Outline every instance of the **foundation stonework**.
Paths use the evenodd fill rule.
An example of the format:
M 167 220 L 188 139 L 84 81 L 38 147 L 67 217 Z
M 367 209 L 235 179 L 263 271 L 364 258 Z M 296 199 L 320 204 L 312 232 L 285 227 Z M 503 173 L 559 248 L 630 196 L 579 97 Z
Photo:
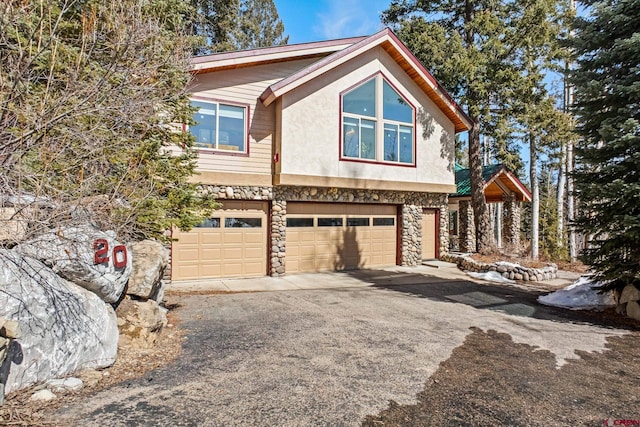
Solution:
M 514 194 L 504 194 L 503 217 L 504 218 L 503 225 L 503 236 L 505 245 L 513 247 L 518 247 L 520 243 L 520 217 L 521 213 L 520 204 L 516 199 Z
M 438 237 L 440 254 L 448 253 L 448 195 L 441 193 L 425 193 L 398 191 L 386 191 L 323 187 L 309 187 L 281 186 L 275 187 L 245 186 L 201 185 L 200 190 L 207 194 L 213 194 L 223 205 L 225 200 L 257 200 L 270 201 L 269 226 L 270 240 L 268 273 L 272 276 L 280 276 L 286 274 L 286 222 L 287 202 L 318 202 L 386 204 L 401 206 L 402 217 L 398 220 L 401 242 L 399 246 L 401 252 L 400 261 L 402 265 L 410 266 L 419 265 L 422 260 L 422 212 L 424 208 L 438 209 L 440 214 L 440 233 Z
M 475 226 L 472 206 L 470 201 L 466 200 L 461 200 L 459 203 L 458 215 L 459 213 L 459 250 L 462 252 L 475 252 L 476 248 L 475 231 Z

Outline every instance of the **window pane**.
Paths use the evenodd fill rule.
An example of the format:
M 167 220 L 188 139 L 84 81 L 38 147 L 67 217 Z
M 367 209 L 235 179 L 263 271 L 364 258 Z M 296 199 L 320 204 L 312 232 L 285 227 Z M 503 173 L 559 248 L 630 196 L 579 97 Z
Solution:
M 341 218 L 318 218 L 318 227 L 337 227 L 335 226 L 341 227 L 343 224 L 343 219 Z
M 218 149 L 245 152 L 245 108 L 220 104 L 219 109 L 219 132 Z
M 407 163 L 413 163 L 413 128 L 405 126 L 400 126 L 399 142 L 400 148 L 400 162 Z
M 375 78 L 356 88 L 343 96 L 343 112 L 355 114 L 372 117 L 376 116 L 375 107 Z
M 343 122 L 343 155 L 350 157 L 358 157 L 359 153 L 359 137 L 358 126 L 359 120 L 354 118 L 344 117 Z
M 360 157 L 366 159 L 376 159 L 376 147 L 375 126 L 377 122 L 363 119 L 361 121 L 361 150 Z
M 261 218 L 238 218 L 232 217 L 230 218 L 225 218 L 225 228 L 261 228 Z
M 384 161 L 398 161 L 398 125 L 386 124 L 384 126 Z
M 413 109 L 401 95 L 396 92 L 390 84 L 385 80 L 383 80 L 383 115 L 384 119 L 409 123 L 413 123 Z
M 193 119 L 198 123 L 189 127 L 189 131 L 195 136 L 196 140 L 195 144 L 197 147 L 208 148 L 215 148 L 216 138 L 216 120 L 217 108 L 216 104 L 195 101 L 191 101 L 191 105 L 200 109 L 193 114 Z
M 347 218 L 347 226 L 369 226 L 370 220 L 369 222 L 369 218 Z
M 289 227 L 313 227 L 313 218 L 287 218 L 286 222 L 286 226 Z
M 200 224 L 195 226 L 197 228 L 220 228 L 220 218 L 209 218 L 204 221 Z
M 387 218 L 373 218 L 373 226 L 391 226 L 395 225 L 395 218 L 391 217 Z

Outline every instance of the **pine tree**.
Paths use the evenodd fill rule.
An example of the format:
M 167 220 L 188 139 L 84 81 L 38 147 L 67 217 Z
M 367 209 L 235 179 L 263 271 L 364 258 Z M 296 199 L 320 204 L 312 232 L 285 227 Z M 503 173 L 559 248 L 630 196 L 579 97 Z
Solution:
M 44 2 L 37 0 L 11 0 L 0 4 L 0 169 L 0 207 L 11 202 L 20 208 L 19 218 L 29 223 L 29 233 L 77 223 L 78 215 L 88 211 L 90 221 L 102 228 L 117 231 L 121 239 L 159 237 L 174 225 L 187 229 L 199 222 L 213 206 L 213 199 L 199 194 L 195 185 L 188 182 L 195 169 L 196 154 L 189 135 L 173 123 L 189 123 L 191 112 L 185 90 L 190 78 L 188 63 L 193 41 L 184 30 L 184 17 L 189 14 L 189 4 L 181 0 L 123 0 L 109 5 L 97 0 Z M 170 153 L 173 147 L 184 148 Z
M 278 15 L 276 7 L 273 0 L 190 0 L 196 12 L 191 21 L 192 33 L 201 37 L 201 45 L 195 49 L 195 54 L 199 55 L 220 52 L 283 45 L 288 43 L 288 36 L 284 36 L 284 26 Z
M 397 0 L 392 2 L 388 10 L 383 13 L 383 21 L 393 25 L 399 37 L 454 97 L 461 100 L 475 124 L 469 133 L 469 162 L 471 177 L 472 204 L 475 218 L 477 248 L 480 253 L 492 249 L 493 242 L 487 205 L 483 191 L 481 170 L 480 141 L 481 134 L 499 138 L 510 134 L 517 112 L 515 108 L 530 83 L 523 75 L 523 52 L 526 47 L 547 42 L 557 13 L 555 0 L 516 0 L 503 2 L 472 0 Z
M 640 0 L 609 0 L 600 2 L 588 1 L 591 16 L 577 20 L 575 43 L 577 66 L 573 81 L 575 85 L 575 106 L 581 138 L 576 147 L 577 165 L 575 173 L 576 197 L 580 200 L 581 208 L 576 219 L 577 228 L 589 237 L 589 247 L 582 252 L 582 259 L 596 271 L 599 279 L 609 281 L 605 289 L 621 288 L 627 284 L 634 284 L 640 289 L 640 73 Z

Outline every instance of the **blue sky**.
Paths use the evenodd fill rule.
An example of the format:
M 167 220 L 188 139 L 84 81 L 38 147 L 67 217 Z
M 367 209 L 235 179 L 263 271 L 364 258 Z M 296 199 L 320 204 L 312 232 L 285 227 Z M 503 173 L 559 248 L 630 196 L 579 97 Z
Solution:
M 390 5 L 390 0 L 274 0 L 279 15 L 285 25 L 285 33 L 290 36 L 289 40 L 290 44 L 366 35 L 370 35 L 382 29 L 383 25 L 380 20 L 380 14 Z

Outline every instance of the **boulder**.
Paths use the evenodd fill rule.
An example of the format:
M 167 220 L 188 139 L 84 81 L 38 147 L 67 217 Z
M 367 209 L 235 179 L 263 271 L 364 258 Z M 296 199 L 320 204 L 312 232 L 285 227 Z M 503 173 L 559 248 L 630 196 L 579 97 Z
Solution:
M 163 309 L 155 300 L 139 301 L 134 300 L 127 296 L 122 301 L 118 307 L 117 311 L 118 319 L 118 324 L 121 339 L 125 342 L 139 348 L 149 348 L 154 344 L 163 327 L 167 325 L 166 309 Z
M 106 302 L 113 303 L 118 301 L 125 287 L 131 272 L 132 258 L 127 248 L 116 241 L 114 232 L 103 232 L 87 225 L 77 227 L 73 227 L 50 231 L 31 240 L 18 245 L 14 249 L 17 253 L 37 259 L 41 261 L 62 277 L 80 286 L 93 292 Z
M 132 267 L 132 272 L 128 282 L 127 294 L 136 296 L 143 299 L 151 299 L 161 302 L 164 290 L 164 285 L 161 279 L 169 262 L 169 250 L 164 247 L 160 242 L 152 240 L 144 240 L 144 241 L 132 243 L 130 247 L 133 260 Z
M 640 291 L 633 285 L 629 284 L 624 287 L 620 295 L 619 302 L 620 304 L 627 303 L 631 301 L 640 301 Z
M 627 316 L 633 319 L 640 321 L 640 304 L 636 301 L 629 301 L 627 304 L 626 308 L 626 312 Z
M 21 337 L 12 341 L 5 361 L 0 370 L 0 383 L 4 383 L 7 393 L 53 378 L 59 378 L 84 368 L 102 368 L 112 365 L 116 359 L 118 338 L 117 320 L 113 309 L 95 294 L 60 277 L 40 261 L 20 255 L 15 251 L 0 249 L 0 316 L 16 322 L 20 325 Z

